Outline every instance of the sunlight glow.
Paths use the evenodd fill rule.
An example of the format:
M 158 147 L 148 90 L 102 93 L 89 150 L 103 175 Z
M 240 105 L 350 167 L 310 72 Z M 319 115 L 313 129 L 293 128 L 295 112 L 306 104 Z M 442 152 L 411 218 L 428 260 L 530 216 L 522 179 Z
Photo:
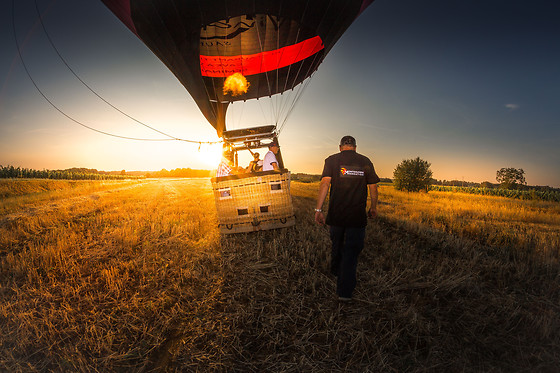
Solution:
M 197 153 L 198 158 L 201 162 L 212 169 L 216 169 L 221 161 L 222 153 L 222 146 L 221 142 L 216 144 L 201 144 L 199 149 Z

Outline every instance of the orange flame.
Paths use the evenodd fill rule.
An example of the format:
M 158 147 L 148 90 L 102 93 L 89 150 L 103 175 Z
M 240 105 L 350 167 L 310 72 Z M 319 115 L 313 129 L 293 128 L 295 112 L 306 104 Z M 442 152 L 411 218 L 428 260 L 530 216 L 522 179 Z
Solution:
M 234 73 L 226 78 L 224 83 L 223 90 L 224 95 L 231 93 L 232 96 L 237 96 L 242 94 L 247 93 L 250 84 L 244 76 L 240 73 Z

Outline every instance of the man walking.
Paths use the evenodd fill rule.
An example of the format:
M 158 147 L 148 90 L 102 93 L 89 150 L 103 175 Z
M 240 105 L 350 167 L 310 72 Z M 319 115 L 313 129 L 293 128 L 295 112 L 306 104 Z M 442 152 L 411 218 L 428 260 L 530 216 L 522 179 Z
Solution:
M 366 157 L 356 152 L 356 140 L 351 136 L 345 136 L 341 139 L 339 147 L 340 152 L 330 156 L 325 160 L 315 213 L 315 220 L 318 224 L 330 226 L 330 237 L 332 242 L 331 263 L 331 273 L 337 277 L 337 295 L 342 302 L 351 300 L 353 291 L 356 285 L 356 274 L 358 257 L 364 246 L 365 232 L 368 215 L 371 219 L 377 215 L 377 203 L 378 195 L 377 184 L 380 180 L 376 173 L 372 162 Z M 328 213 L 326 220 L 322 210 L 323 203 L 330 188 Z M 370 193 L 371 205 L 366 215 L 368 188 Z

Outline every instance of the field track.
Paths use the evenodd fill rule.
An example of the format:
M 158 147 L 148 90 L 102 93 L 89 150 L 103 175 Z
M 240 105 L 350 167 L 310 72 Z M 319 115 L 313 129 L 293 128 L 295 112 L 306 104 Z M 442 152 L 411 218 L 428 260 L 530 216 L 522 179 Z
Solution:
M 397 193 L 387 186 L 381 187 L 380 218 L 369 223 L 365 249 L 361 257 L 355 301 L 348 305 L 340 304 L 334 295 L 335 280 L 328 274 L 328 233 L 311 220 L 318 184 L 291 183 L 297 222 L 294 228 L 220 237 L 210 184 L 208 179 L 151 179 L 125 182 L 88 182 L 17 185 L 18 192 L 4 192 L 0 205 L 0 371 L 18 372 L 53 371 L 106 372 L 192 371 L 231 372 L 434 372 L 557 372 L 560 364 L 560 270 L 559 260 L 560 212 L 559 205 L 437 192 L 422 195 Z

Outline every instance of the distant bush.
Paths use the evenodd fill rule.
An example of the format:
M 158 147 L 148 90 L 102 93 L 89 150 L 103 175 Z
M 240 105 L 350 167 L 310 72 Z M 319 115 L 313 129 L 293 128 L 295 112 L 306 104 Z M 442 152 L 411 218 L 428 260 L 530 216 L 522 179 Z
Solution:
M 432 175 L 432 171 L 430 169 L 431 164 L 428 162 L 417 157 L 416 159 L 412 159 L 404 160 L 395 168 L 393 176 L 393 183 L 396 190 L 403 190 L 411 192 L 417 192 L 423 190 L 428 191 Z
M 520 189 L 527 184 L 525 177 L 525 171 L 519 167 L 519 169 L 513 168 L 502 168 L 496 172 L 496 180 L 500 183 L 500 187 L 504 189 Z
M 321 175 L 310 174 L 300 173 L 294 173 L 290 175 L 292 180 L 304 183 L 309 183 L 316 182 L 321 180 Z

